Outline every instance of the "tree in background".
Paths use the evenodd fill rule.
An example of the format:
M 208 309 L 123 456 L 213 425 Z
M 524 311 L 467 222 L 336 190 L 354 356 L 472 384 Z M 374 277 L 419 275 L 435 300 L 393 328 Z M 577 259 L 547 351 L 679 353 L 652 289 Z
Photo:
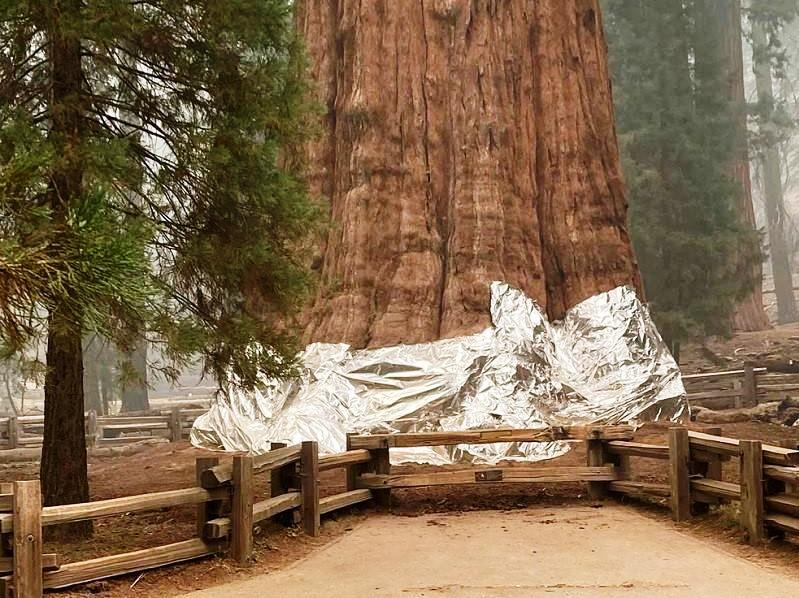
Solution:
M 717 29 L 703 26 L 712 16 L 712 5 L 702 0 L 688 1 L 606 0 L 605 7 L 618 125 L 625 174 L 629 186 L 631 230 L 653 315 L 678 359 L 680 341 L 690 338 L 729 333 L 732 315 L 740 301 L 753 289 L 752 263 L 742 264 L 744 257 L 753 262 L 759 259 L 759 238 L 750 226 L 742 224 L 736 209 L 740 189 L 731 176 L 729 165 L 737 156 L 735 109 L 726 90 L 724 61 Z
M 147 338 L 141 338 L 126 356 L 127 360 L 123 361 L 123 374 L 121 382 L 121 412 L 145 411 L 149 410 L 149 400 L 147 366 Z
M 755 112 L 759 136 L 758 143 L 761 163 L 771 263 L 777 304 L 779 324 L 797 320 L 797 310 L 793 287 L 793 261 L 787 237 L 787 216 L 784 203 L 782 172 L 781 143 L 790 120 L 776 104 L 774 91 L 773 70 L 782 71 L 784 56 L 780 41 L 780 32 L 786 21 L 792 20 L 797 14 L 797 0 L 753 0 L 749 10 L 753 58 L 758 100 Z
M 26 393 L 30 385 L 40 385 L 43 381 L 45 369 L 44 364 L 39 360 L 37 355 L 30 355 L 25 351 L 14 351 L 0 343 L 0 383 L 6 401 L 0 401 L 0 411 L 16 415 L 24 414 Z
M 228 367 L 246 384 L 252 384 L 259 370 L 280 375 L 291 369 L 295 338 L 287 320 L 310 284 L 305 246 L 318 212 L 297 175 L 302 165 L 294 148 L 304 142 L 308 116 L 301 56 L 293 33 L 291 0 L 96 0 L 10 0 L 0 3 L 0 326 L 3 342 L 18 351 L 38 332 L 46 328 L 45 423 L 41 473 L 45 505 L 88 501 L 84 420 L 82 340 L 85 333 L 101 333 L 123 351 L 131 351 L 147 335 L 168 359 L 166 374 L 198 352 L 219 380 Z M 252 351 L 252 342 L 262 343 L 268 350 Z
M 91 333 L 84 336 L 83 351 L 84 375 L 84 405 L 86 410 L 93 410 L 97 413 L 106 415 L 110 413 L 110 403 L 114 394 L 113 374 L 112 369 L 116 359 L 115 352 L 110 342 L 97 334 Z
M 738 189 L 736 210 L 743 226 L 753 230 L 757 230 L 752 191 L 748 135 L 748 118 L 745 88 L 743 49 L 742 7 L 740 0 L 706 0 L 707 6 L 705 25 L 720 42 L 720 54 L 724 87 L 733 111 L 732 115 L 735 129 L 734 149 L 729 166 L 729 172 Z M 751 272 L 745 274 L 746 278 L 751 280 L 752 286 L 733 314 L 733 329 L 741 331 L 755 331 L 767 329 L 770 324 L 763 306 L 762 279 L 762 261 L 756 256 L 743 255 L 740 263 L 742 268 L 751 267 Z

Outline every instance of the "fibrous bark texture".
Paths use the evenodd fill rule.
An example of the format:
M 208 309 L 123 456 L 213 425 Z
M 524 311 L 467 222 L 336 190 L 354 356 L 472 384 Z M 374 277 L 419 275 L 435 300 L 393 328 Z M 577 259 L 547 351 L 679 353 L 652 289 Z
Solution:
M 730 165 L 730 173 L 738 188 L 737 211 L 742 223 L 753 230 L 757 229 L 753 205 L 749 157 L 748 153 L 746 100 L 744 82 L 742 19 L 741 0 L 709 0 L 713 8 L 712 15 L 716 17 L 716 25 L 720 29 L 721 55 L 727 75 L 727 93 L 736 117 L 736 153 Z M 762 263 L 756 262 L 752 267 L 751 277 L 754 283 L 751 291 L 739 305 L 733 316 L 733 329 L 741 331 L 755 331 L 767 329 L 770 325 L 763 306 L 762 287 Z
M 589 296 L 626 283 L 640 290 L 640 279 L 626 227 L 626 199 L 620 171 L 604 36 L 597 0 L 523 0 L 508 2 L 481 0 L 308 0 L 298 7 L 298 24 L 306 40 L 319 98 L 327 109 L 323 135 L 308 148 L 311 186 L 329 201 L 332 223 L 321 254 L 321 287 L 308 314 L 306 340 L 344 341 L 360 347 L 425 341 L 474 332 L 488 325 L 488 284 L 503 279 L 537 299 L 552 318 L 561 317 L 568 308 Z

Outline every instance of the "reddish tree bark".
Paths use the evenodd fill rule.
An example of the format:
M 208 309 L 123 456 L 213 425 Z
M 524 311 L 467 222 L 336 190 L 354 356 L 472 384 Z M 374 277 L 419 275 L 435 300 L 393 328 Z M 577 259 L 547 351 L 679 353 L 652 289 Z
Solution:
M 297 20 L 306 40 L 320 99 L 327 108 L 323 136 L 309 147 L 310 180 L 314 189 L 329 200 L 333 224 L 324 243 L 321 262 L 321 287 L 308 315 L 306 340 L 345 341 L 360 347 L 424 341 L 473 332 L 488 325 L 488 283 L 505 280 L 538 300 L 552 318 L 560 318 L 569 307 L 596 293 L 625 283 L 642 288 L 626 226 L 626 200 L 620 170 L 604 37 L 598 0 L 545 0 L 510 2 L 455 0 L 328 0 L 302 3 Z
M 739 189 L 737 207 L 742 223 L 753 230 L 757 229 L 753 205 L 748 146 L 748 138 L 742 40 L 742 14 L 740 0 L 708 0 L 713 8 L 714 21 L 711 25 L 719 27 L 721 43 L 721 55 L 727 74 L 727 88 L 728 96 L 736 115 L 736 154 L 730 165 L 731 174 Z M 754 282 L 751 293 L 740 303 L 733 317 L 733 329 L 741 331 L 754 331 L 767 329 L 770 325 L 763 306 L 762 289 L 762 264 L 758 262 L 752 266 L 751 276 Z

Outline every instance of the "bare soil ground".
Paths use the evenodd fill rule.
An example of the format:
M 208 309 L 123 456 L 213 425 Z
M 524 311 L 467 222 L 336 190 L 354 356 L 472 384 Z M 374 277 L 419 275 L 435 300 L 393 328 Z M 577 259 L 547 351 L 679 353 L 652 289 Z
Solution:
M 586 505 L 540 506 L 511 511 L 488 511 L 438 514 L 410 519 L 376 515 L 325 548 L 280 571 L 190 594 L 185 598 L 241 598 L 271 594 L 288 598 L 311 596 L 397 596 L 519 597 L 552 595 L 575 597 L 658 597 L 741 596 L 780 597 L 799 594 L 799 571 L 750 563 L 716 547 L 714 543 L 692 538 L 670 525 L 664 525 L 631 508 L 610 503 L 597 509 Z
M 308 538 L 296 529 L 270 524 L 263 527 L 257 541 L 255 562 L 247 567 L 239 567 L 226 559 L 211 559 L 96 583 L 60 594 L 66 596 L 87 596 L 99 593 L 109 598 L 120 596 L 165 597 L 283 568 L 360 525 L 365 517 L 363 510 L 355 510 L 324 521 L 321 538 Z M 434 513 L 461 513 L 483 510 L 519 510 L 545 506 L 552 509 L 590 505 L 580 484 L 504 486 L 487 484 L 476 487 L 443 487 L 394 491 L 392 509 L 399 516 L 418 517 Z M 136 455 L 91 458 L 90 477 L 93 500 L 194 486 L 194 458 L 209 455 L 183 443 L 154 446 Z M 59 552 L 64 562 L 129 551 L 190 538 L 195 532 L 195 511 L 192 506 L 149 513 L 128 515 L 96 521 L 93 543 L 48 545 L 45 550 Z M 799 359 L 799 324 L 760 333 L 752 333 L 706 343 L 709 351 L 695 346 L 684 349 L 684 371 L 719 369 L 714 360 L 733 366 L 752 358 Z M 733 552 L 761 562 L 789 565 L 799 571 L 799 547 L 789 542 L 773 542 L 760 550 L 742 545 L 732 507 L 723 507 L 680 527 L 690 534 L 716 542 Z M 757 421 L 722 425 L 723 433 L 729 436 L 762 440 L 772 444 L 799 443 L 799 427 L 789 428 Z M 632 469 L 635 476 L 646 481 L 666 481 L 665 463 L 643 459 L 632 459 Z M 38 475 L 38 464 L 0 463 L 0 481 L 32 479 Z M 636 439 L 645 442 L 665 444 L 665 426 L 650 425 L 640 430 Z M 344 488 L 343 472 L 329 472 L 323 475 L 323 495 L 339 492 Z M 669 521 L 668 511 L 656 502 L 635 504 L 640 511 L 665 523 Z M 554 465 L 585 464 L 585 453 L 579 443 L 571 453 L 549 463 Z M 724 479 L 733 481 L 737 478 L 736 461 L 725 465 Z M 257 483 L 265 489 L 266 476 L 257 476 Z
M 161 597 L 174 595 L 281 569 L 362 524 L 366 517 L 364 510 L 355 510 L 324 521 L 321 538 L 307 538 L 299 530 L 270 523 L 261 529 L 256 542 L 256 558 L 249 567 L 239 567 L 227 559 L 216 558 L 96 583 L 61 593 L 65 596 L 89 596 L 99 593 L 110 598 L 121 596 Z M 512 485 L 486 484 L 481 486 L 442 487 L 396 490 L 392 497 L 392 512 L 399 517 L 420 517 L 442 513 L 461 514 L 476 511 L 496 510 L 509 512 L 545 507 L 556 512 L 563 508 L 593 506 L 581 484 L 537 485 Z M 92 459 L 90 466 L 92 499 L 100 499 L 192 486 L 194 479 L 194 458 L 207 454 L 183 443 L 156 446 L 136 455 Z M 59 552 L 64 562 L 134 550 L 190 538 L 195 532 L 195 510 L 191 507 L 117 517 L 96 521 L 93 543 L 47 545 L 46 550 Z M 680 527 L 686 532 L 724 545 L 731 551 L 769 563 L 793 566 L 799 573 L 799 546 L 788 542 L 774 542 L 762 549 L 752 549 L 743 545 L 732 507 L 723 507 Z M 782 441 L 799 442 L 799 429 L 760 423 L 738 423 L 722 426 L 725 435 L 758 439 L 778 444 Z M 666 481 L 665 462 L 633 458 L 632 467 L 635 477 L 649 481 Z M 35 478 L 37 473 L 35 464 L 9 464 L 0 468 L 0 481 Z M 640 512 L 670 526 L 668 512 L 663 501 L 647 503 L 632 502 Z M 649 425 L 638 432 L 636 439 L 643 442 L 665 443 L 666 425 Z M 344 481 L 342 472 L 328 472 L 323 475 L 323 495 L 343 491 Z M 554 465 L 584 464 L 586 458 L 582 444 L 576 444 L 567 455 L 546 463 Z M 735 481 L 737 474 L 734 460 L 725 466 L 725 479 Z M 257 476 L 257 482 L 265 490 L 266 476 Z M 396 467 L 399 473 L 417 466 Z

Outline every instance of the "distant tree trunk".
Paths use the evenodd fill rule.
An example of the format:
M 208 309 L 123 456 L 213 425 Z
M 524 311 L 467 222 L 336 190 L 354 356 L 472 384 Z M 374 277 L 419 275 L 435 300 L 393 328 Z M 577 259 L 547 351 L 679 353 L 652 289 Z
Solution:
M 150 409 L 149 401 L 147 369 L 147 344 L 146 340 L 142 340 L 137 343 L 132 351 L 125 355 L 132 366 L 135 376 L 133 379 L 125 380 L 122 389 L 122 400 L 121 412 L 145 411 Z
M 45 506 L 89 501 L 89 491 L 85 437 L 82 348 L 82 314 L 61 313 L 57 307 L 49 313 L 48 329 L 47 368 L 45 379 L 45 421 L 40 475 Z M 49 137 L 56 153 L 62 158 L 51 176 L 48 198 L 54 221 L 68 229 L 69 207 L 82 197 L 83 166 L 79 149 L 84 125 L 81 88 L 83 79 L 81 45 L 74 31 L 74 23 L 80 19 L 81 0 L 65 0 L 56 7 L 51 6 L 43 12 L 46 17 L 52 80 L 49 88 L 52 120 Z M 91 521 L 60 526 L 54 531 L 72 539 L 91 534 Z
M 101 341 L 96 334 L 91 334 L 84 337 L 83 346 L 83 375 L 85 407 L 88 410 L 93 410 L 100 414 L 104 414 L 103 405 L 100 393 L 100 385 L 99 370 L 101 358 Z
M 738 186 L 737 209 L 742 223 L 753 230 L 757 229 L 753 204 L 748 146 L 747 112 L 744 79 L 742 13 L 740 0 L 707 0 L 714 10 L 708 13 L 715 17 L 715 22 L 720 29 L 721 55 L 727 75 L 727 91 L 736 121 L 736 154 L 730 165 L 730 174 Z M 767 329 L 770 325 L 763 306 L 762 287 L 762 265 L 758 260 L 751 268 L 749 274 L 753 281 L 752 291 L 739 305 L 733 317 L 733 329 L 741 331 L 754 331 Z M 748 256 L 743 256 L 745 262 L 749 263 Z
M 536 298 L 552 318 L 560 318 L 574 303 L 624 283 L 642 289 L 626 226 L 626 198 L 620 170 L 603 27 L 597 0 L 539 0 L 532 2 L 402 0 L 359 2 L 329 0 L 299 2 L 298 23 L 307 45 L 320 99 L 327 108 L 323 136 L 309 147 L 312 188 L 329 199 L 333 225 L 320 256 L 322 285 L 307 318 L 306 340 L 345 341 L 360 347 L 424 341 L 474 332 L 489 323 L 488 284 L 502 279 Z
M 758 97 L 761 108 L 765 111 L 763 115 L 762 135 L 766 141 L 762 157 L 766 212 L 768 224 L 769 244 L 775 290 L 778 307 L 778 320 L 780 324 L 796 321 L 797 317 L 796 301 L 794 296 L 791 258 L 785 235 L 785 213 L 780 162 L 780 154 L 774 129 L 775 125 L 771 119 L 774 103 L 772 73 L 767 51 L 768 41 L 764 24 L 753 18 L 752 25 L 753 55 Z
M 103 353 L 101 362 L 99 364 L 99 370 L 100 390 L 103 408 L 103 413 L 107 414 L 111 414 L 111 403 L 113 399 L 113 391 L 114 385 L 111 367 L 106 349 Z

